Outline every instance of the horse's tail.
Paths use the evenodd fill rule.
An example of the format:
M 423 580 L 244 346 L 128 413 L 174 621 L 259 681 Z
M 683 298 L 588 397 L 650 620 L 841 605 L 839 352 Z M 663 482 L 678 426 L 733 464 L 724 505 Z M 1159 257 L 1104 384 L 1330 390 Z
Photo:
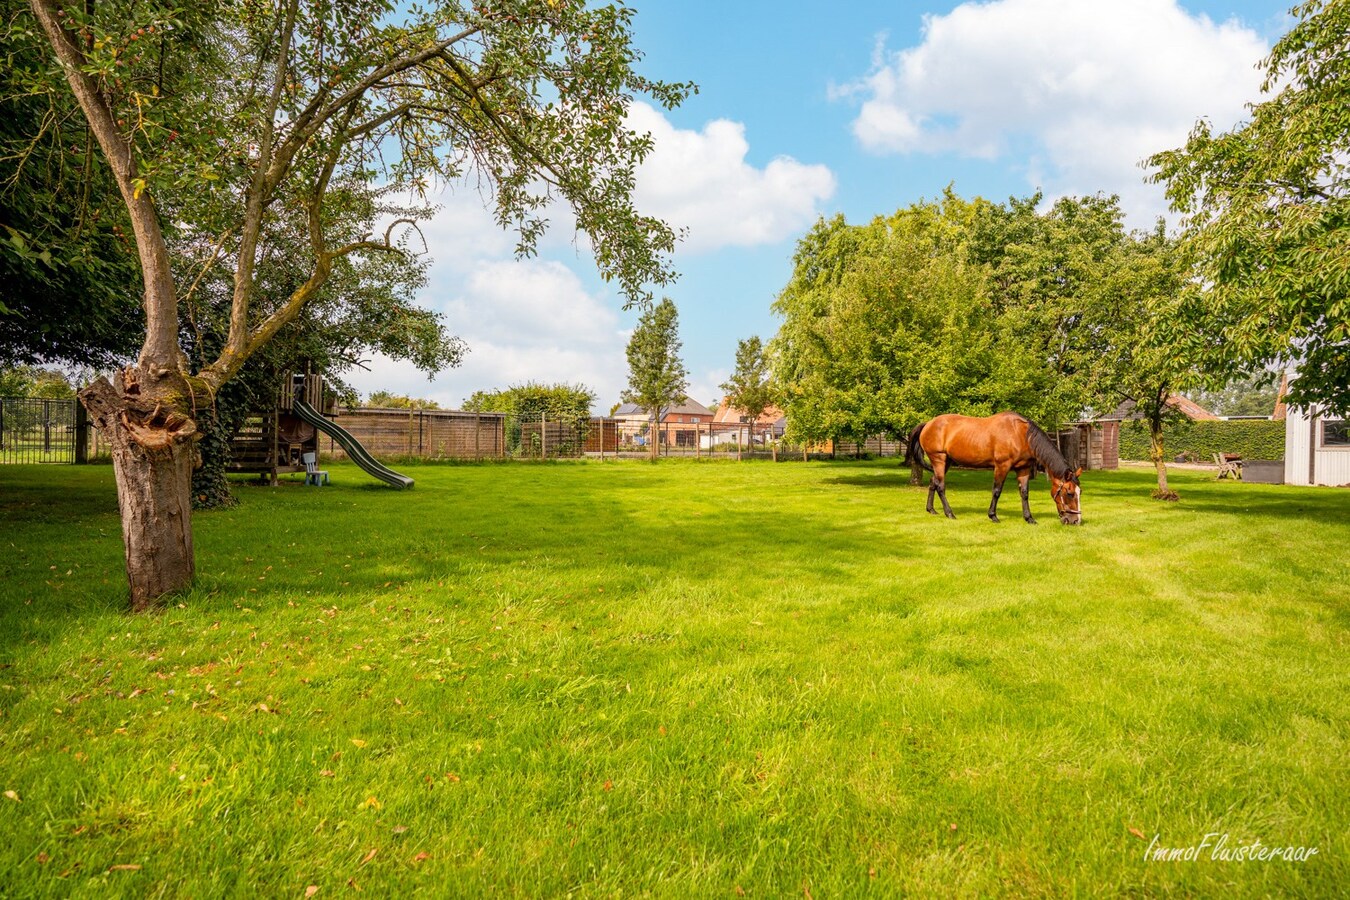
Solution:
M 907 445 L 906 462 L 912 467 L 919 467 L 932 472 L 932 467 L 925 461 L 923 449 L 919 441 L 920 435 L 927 423 L 918 424 L 910 433 Z

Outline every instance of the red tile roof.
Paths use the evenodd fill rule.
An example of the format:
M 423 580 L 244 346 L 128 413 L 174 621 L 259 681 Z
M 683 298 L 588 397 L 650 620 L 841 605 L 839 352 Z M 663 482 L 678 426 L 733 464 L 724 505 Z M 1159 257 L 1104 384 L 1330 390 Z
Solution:
M 746 411 L 728 405 L 727 401 L 723 399 L 716 412 L 713 421 L 718 424 L 735 424 L 740 423 Z M 765 409 L 756 421 L 756 425 L 768 427 L 772 425 L 784 416 L 783 411 L 775 406 L 771 405 Z

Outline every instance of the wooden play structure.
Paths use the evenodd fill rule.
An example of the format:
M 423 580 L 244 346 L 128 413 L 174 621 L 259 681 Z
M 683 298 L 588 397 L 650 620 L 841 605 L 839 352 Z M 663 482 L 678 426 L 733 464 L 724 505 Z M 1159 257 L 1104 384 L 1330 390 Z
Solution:
M 227 467 L 228 472 L 257 473 L 264 479 L 276 485 L 278 474 L 305 472 L 304 455 L 319 453 L 319 430 L 293 412 L 294 400 L 299 399 L 316 409 L 323 409 L 323 384 L 321 375 L 306 374 L 284 379 L 276 401 L 271 409 L 250 413 L 231 441 L 231 461 Z
M 284 379 L 272 409 L 250 414 L 232 439 L 229 472 L 259 473 L 261 478 L 275 485 L 280 474 L 305 473 L 307 484 L 316 468 L 320 447 L 320 433 L 325 434 L 340 446 L 348 458 L 366 473 L 396 488 L 405 489 L 413 487 L 413 480 L 390 469 L 374 458 L 356 437 L 335 423 L 327 412 L 321 376 L 308 372 Z

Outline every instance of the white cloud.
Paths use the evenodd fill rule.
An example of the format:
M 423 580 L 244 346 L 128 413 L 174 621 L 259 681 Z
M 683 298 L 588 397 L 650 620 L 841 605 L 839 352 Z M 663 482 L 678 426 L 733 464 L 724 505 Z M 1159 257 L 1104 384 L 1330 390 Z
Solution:
M 463 338 L 470 349 L 460 367 L 441 373 L 432 382 L 410 365 L 378 356 L 366 371 L 349 372 L 350 383 L 364 394 L 381 389 L 435 400 L 444 407 L 458 408 L 474 390 L 500 388 L 526 381 L 583 383 L 597 392 L 595 412 L 607 413 L 626 383 L 627 365 L 624 350 L 638 313 L 620 313 L 616 294 L 589 291 L 569 264 L 546 257 L 564 257 L 575 240 L 575 267 L 593 267 L 584 237 L 578 240 L 570 211 L 557 203 L 546 212 L 551 234 L 539 247 L 545 258 L 514 260 L 515 234 L 498 227 L 490 210 L 491 196 L 470 185 L 454 184 L 441 195 L 439 212 L 421 227 L 433 264 L 421 303 L 444 313 L 449 330 Z M 742 125 L 724 120 L 711 121 L 700 131 L 676 129 L 654 108 L 637 103 L 631 110 L 630 127 L 654 134 L 656 148 L 640 170 L 635 200 L 639 209 L 690 229 L 684 249 L 707 250 L 725 246 L 773 243 L 800 233 L 817 216 L 819 204 L 834 193 L 835 180 L 828 168 L 781 157 L 758 169 L 746 161 L 748 146 Z M 724 372 L 697 380 L 693 396 L 703 402 L 711 399 Z
M 1197 118 L 1208 117 L 1223 130 L 1244 118 L 1244 103 L 1257 99 L 1260 77 L 1254 66 L 1269 49 L 1256 32 L 1235 22 L 1219 23 L 1184 11 L 1175 0 L 997 0 L 987 3 L 963 3 L 947 15 L 926 17 L 923 43 L 892 54 L 879 50 L 870 76 L 835 92 L 863 101 L 852 130 L 862 146 L 876 153 L 953 153 L 985 159 L 1020 158 L 1031 188 L 1040 185 L 1052 194 L 1119 192 L 1127 212 L 1149 218 L 1166 210 L 1159 187 L 1143 184 L 1139 161 L 1155 152 L 1180 145 Z
M 628 124 L 635 132 L 650 132 L 656 145 L 639 170 L 635 198 L 639 210 L 662 218 L 675 227 L 689 229 L 683 248 L 695 252 L 730 246 L 750 246 L 775 243 L 798 234 L 816 218 L 820 204 L 832 196 L 837 183 L 833 174 L 824 164 L 807 165 L 782 155 L 759 169 L 746 162 L 749 147 L 743 124 L 723 119 L 711 120 L 699 131 L 675 128 L 656 108 L 637 102 L 630 108 Z
M 379 389 L 429 398 L 448 408 L 458 408 L 475 390 L 501 388 L 527 381 L 582 383 L 597 392 L 596 411 L 606 413 L 626 381 L 625 347 L 629 332 L 604 295 L 588 292 L 575 273 L 559 262 L 534 259 L 478 261 L 464 271 L 457 262 L 433 267 L 431 289 L 423 301 L 445 313 L 448 328 L 466 341 L 470 350 L 460 367 L 439 374 L 432 384 L 409 364 L 377 357 L 369 372 L 351 372 L 350 382 L 363 394 Z

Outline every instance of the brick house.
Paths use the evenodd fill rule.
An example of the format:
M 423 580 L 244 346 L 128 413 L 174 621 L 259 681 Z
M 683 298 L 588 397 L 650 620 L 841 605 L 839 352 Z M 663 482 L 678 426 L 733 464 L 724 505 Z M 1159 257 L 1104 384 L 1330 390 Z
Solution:
M 750 428 L 741 426 L 750 426 L 750 421 L 744 410 L 729 405 L 725 397 L 713 416 L 713 428 L 709 441 L 705 442 L 705 446 L 721 443 L 735 443 L 738 439 L 747 442 L 751 441 Z M 782 410 L 775 406 L 768 406 L 753 424 L 753 441 L 759 443 L 769 440 L 781 438 L 785 432 L 786 419 Z
M 713 419 L 714 413 L 705 406 L 691 399 L 682 404 L 662 410 L 658 432 L 661 442 L 672 446 L 694 448 L 697 444 L 700 430 L 706 432 Z M 617 408 L 612 417 L 616 421 L 621 441 L 625 443 L 645 444 L 650 427 L 650 415 L 647 410 L 632 403 L 624 403 Z

